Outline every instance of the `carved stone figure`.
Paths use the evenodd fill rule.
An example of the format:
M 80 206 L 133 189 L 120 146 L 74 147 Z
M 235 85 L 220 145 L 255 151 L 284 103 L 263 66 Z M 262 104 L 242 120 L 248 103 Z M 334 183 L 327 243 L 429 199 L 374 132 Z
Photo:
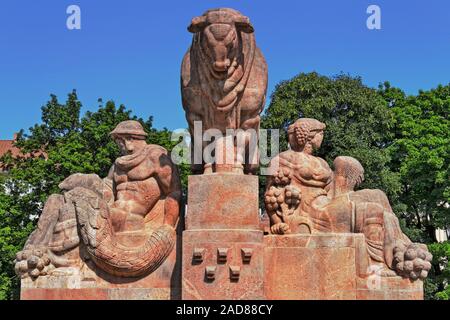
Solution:
M 207 163 L 201 164 L 195 164 L 194 159 L 192 168 L 195 173 L 203 173 L 231 171 L 241 173 L 245 162 L 245 173 L 254 173 L 258 165 L 244 161 L 245 154 L 249 152 L 248 147 L 250 138 L 257 139 L 260 125 L 260 114 L 264 106 L 267 87 L 267 64 L 255 41 L 254 30 L 248 18 L 237 11 L 232 9 L 222 8 L 207 11 L 204 15 L 194 18 L 188 30 L 194 34 L 192 45 L 183 60 L 181 75 L 182 100 L 192 139 L 203 140 L 202 137 L 194 134 L 194 122 L 199 121 L 202 126 L 202 134 L 209 129 L 216 129 L 224 135 L 227 129 L 253 129 L 256 137 L 252 137 L 250 132 L 244 133 L 242 146 L 236 143 L 234 136 L 232 148 L 226 146 L 225 139 L 219 139 L 215 140 L 216 150 L 216 158 L 223 153 L 231 153 L 232 161 L 231 167 L 228 160 L 220 164 Z M 208 142 L 198 142 L 204 149 Z
M 165 149 L 156 145 L 146 145 L 146 134 L 139 122 L 133 121 L 126 121 L 119 124 L 111 134 L 121 150 L 122 156 L 116 160 L 107 177 L 103 179 L 93 174 L 74 174 L 60 184 L 63 195 L 52 195 L 48 200 L 38 223 L 38 228 L 32 233 L 23 250 L 16 255 L 16 272 L 23 277 L 37 277 L 50 274 L 61 267 L 82 267 L 91 260 L 96 267 L 112 275 L 120 277 L 137 277 L 153 272 L 162 264 L 173 249 L 176 238 L 175 227 L 179 217 L 180 182 L 178 172 Z M 155 223 L 155 215 L 164 214 L 163 223 Z M 164 203 L 161 209 L 155 205 L 160 201 Z
M 289 140 L 291 149 L 280 154 L 272 160 L 265 198 L 266 209 L 271 219 L 271 230 L 272 234 L 357 233 L 364 233 L 368 254 L 372 263 L 385 267 L 381 273 L 384 276 L 393 276 L 397 274 L 414 280 L 426 278 L 431 267 L 430 262 L 432 258 L 425 245 L 412 243 L 408 237 L 401 231 L 398 220 L 394 213 L 384 192 L 380 190 L 353 190 L 364 180 L 364 170 L 359 161 L 351 157 L 339 157 L 334 160 L 334 173 L 325 160 L 313 155 L 313 151 L 321 146 L 326 125 L 314 119 L 300 119 L 288 128 Z

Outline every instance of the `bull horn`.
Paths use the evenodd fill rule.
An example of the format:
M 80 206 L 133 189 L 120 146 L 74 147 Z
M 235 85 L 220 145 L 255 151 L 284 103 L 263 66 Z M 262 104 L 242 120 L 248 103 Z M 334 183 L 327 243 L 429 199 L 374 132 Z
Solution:
M 237 17 L 235 20 L 235 24 L 238 29 L 246 33 L 253 33 L 254 31 L 254 29 L 251 23 L 250 22 L 249 18 L 245 16 L 240 16 L 242 17 Z
M 191 23 L 189 27 L 188 26 L 188 31 L 192 33 L 196 33 L 202 31 L 203 29 L 207 24 L 206 16 L 199 16 L 201 17 L 197 17 L 193 18 Z

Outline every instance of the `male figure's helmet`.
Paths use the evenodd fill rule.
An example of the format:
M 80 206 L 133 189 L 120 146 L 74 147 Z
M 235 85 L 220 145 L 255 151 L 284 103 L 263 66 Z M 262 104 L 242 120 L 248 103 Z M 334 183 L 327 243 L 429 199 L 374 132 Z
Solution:
M 114 140 L 115 138 L 122 136 L 127 135 L 143 139 L 145 139 L 148 135 L 144 130 L 141 124 L 137 121 L 131 120 L 127 120 L 129 121 L 124 121 L 118 124 L 117 126 L 110 134 Z

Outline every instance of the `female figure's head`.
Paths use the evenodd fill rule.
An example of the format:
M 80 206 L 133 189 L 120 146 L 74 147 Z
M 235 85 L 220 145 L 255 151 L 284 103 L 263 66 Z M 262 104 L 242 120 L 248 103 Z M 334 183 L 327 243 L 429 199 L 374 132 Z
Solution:
M 289 142 L 292 150 L 312 154 L 313 150 L 319 149 L 323 141 L 323 135 L 326 128 L 325 124 L 317 120 L 308 118 L 303 118 L 298 120 L 288 128 Z

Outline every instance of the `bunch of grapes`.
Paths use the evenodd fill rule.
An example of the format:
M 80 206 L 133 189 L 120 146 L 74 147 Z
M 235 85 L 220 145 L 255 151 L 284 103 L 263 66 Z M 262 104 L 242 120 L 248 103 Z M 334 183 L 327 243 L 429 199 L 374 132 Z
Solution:
M 285 186 L 289 184 L 290 184 L 292 177 L 292 171 L 288 168 L 283 168 L 279 170 L 278 170 L 277 174 L 274 177 L 274 181 L 277 186 Z
M 428 275 L 428 273 L 431 268 L 432 255 L 424 244 L 419 244 L 413 243 L 408 246 L 402 243 L 394 248 L 394 267 L 398 274 L 404 277 L 410 278 L 412 280 L 422 279 L 423 281 Z
M 277 211 L 280 207 L 281 205 L 284 201 L 284 190 L 273 186 L 266 192 L 265 197 L 265 199 L 266 209 L 271 212 Z
M 301 197 L 300 190 L 292 186 L 286 186 L 285 191 L 285 203 L 292 207 L 297 207 L 300 203 Z
M 46 253 L 46 249 L 40 248 L 36 248 L 32 249 L 26 250 L 16 253 L 15 270 L 18 275 L 25 278 L 28 274 L 32 278 L 38 278 L 36 277 L 47 275 L 47 271 L 51 268 L 50 260 Z
M 265 199 L 266 209 L 271 212 L 277 211 L 283 203 L 287 204 L 291 210 L 290 209 L 290 214 L 292 214 L 294 209 L 300 204 L 301 196 L 300 191 L 296 188 L 292 186 L 287 186 L 284 188 L 280 188 L 272 186 L 265 194 Z

